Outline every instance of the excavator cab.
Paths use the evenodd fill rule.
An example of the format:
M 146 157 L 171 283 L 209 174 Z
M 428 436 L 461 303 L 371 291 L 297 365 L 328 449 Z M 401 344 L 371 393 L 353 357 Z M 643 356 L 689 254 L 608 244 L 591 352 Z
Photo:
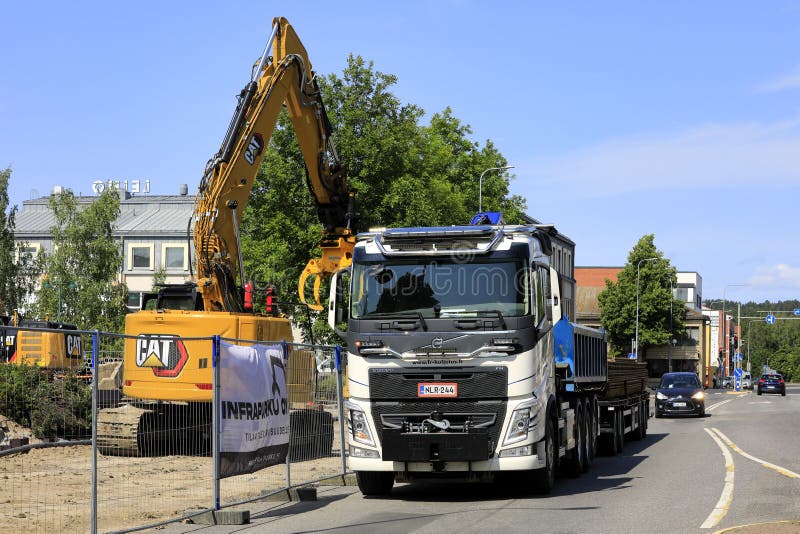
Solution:
M 188 282 L 183 284 L 167 284 L 160 286 L 157 295 L 156 309 L 165 309 L 191 311 L 201 311 L 204 309 L 203 300 L 200 294 L 198 293 L 196 284 Z

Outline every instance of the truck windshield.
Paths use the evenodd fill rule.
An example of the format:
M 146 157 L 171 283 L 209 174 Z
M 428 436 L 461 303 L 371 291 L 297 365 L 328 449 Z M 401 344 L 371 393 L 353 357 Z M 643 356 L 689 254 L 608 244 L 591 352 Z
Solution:
M 362 263 L 353 265 L 352 307 L 351 318 L 361 318 L 398 313 L 419 312 L 425 317 L 476 316 L 485 312 L 498 313 L 504 316 L 521 316 L 529 313 L 530 292 L 528 271 L 525 260 L 512 258 L 499 261 L 472 262 L 468 263 L 433 261 L 422 263 Z

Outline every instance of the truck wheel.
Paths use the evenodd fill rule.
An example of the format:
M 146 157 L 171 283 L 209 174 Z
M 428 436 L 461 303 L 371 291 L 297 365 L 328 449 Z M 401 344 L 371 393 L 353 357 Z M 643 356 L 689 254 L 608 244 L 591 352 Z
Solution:
M 390 494 L 393 486 L 395 477 L 393 472 L 365 471 L 357 471 L 356 476 L 358 485 L 361 492 L 364 496 L 384 496 Z
M 543 494 L 550 493 L 554 486 L 555 482 L 555 444 L 554 427 L 552 419 L 548 416 L 545 434 L 545 467 L 534 471 L 533 473 L 532 488 L 536 493 Z
M 589 453 L 588 457 L 591 462 L 597 455 L 598 449 L 598 442 L 599 420 L 597 408 L 596 397 L 592 396 L 587 401 L 587 411 L 591 417 L 588 418 L 589 430 L 587 442 L 589 446 Z
M 583 472 L 588 472 L 591 466 L 593 458 L 592 443 L 591 433 L 593 428 L 592 404 L 590 399 L 586 399 L 584 405 L 584 413 L 582 430 L 584 434 L 584 457 Z
M 572 477 L 577 477 L 583 472 L 585 461 L 585 434 L 584 423 L 585 419 L 584 414 L 583 403 L 578 399 L 573 406 L 575 415 L 574 419 L 573 434 L 575 445 L 570 454 L 569 459 L 566 464 L 566 470 L 568 475 Z
M 632 436 L 634 440 L 639 440 L 643 439 L 645 434 L 644 425 L 644 416 L 643 418 L 644 410 L 643 403 L 640 402 L 638 405 L 638 410 L 636 411 L 636 415 L 635 420 L 637 424 L 637 428 L 632 432 Z
M 624 415 L 622 410 L 614 410 L 614 441 L 613 454 L 615 455 L 621 453 L 624 445 Z
M 642 400 L 642 413 L 641 411 L 642 418 L 642 438 L 647 437 L 647 432 L 649 417 L 649 400 Z

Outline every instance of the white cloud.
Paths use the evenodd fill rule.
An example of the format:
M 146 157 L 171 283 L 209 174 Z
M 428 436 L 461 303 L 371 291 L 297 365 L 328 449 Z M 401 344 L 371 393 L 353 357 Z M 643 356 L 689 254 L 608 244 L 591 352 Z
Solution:
M 604 196 L 636 191 L 683 188 L 732 187 L 741 185 L 766 182 L 774 186 L 800 185 L 800 121 L 792 120 L 772 123 L 724 123 L 699 125 L 675 132 L 651 134 L 610 140 L 546 160 L 539 160 L 520 169 L 520 174 L 530 174 L 538 184 L 565 182 L 574 184 L 576 190 L 587 196 Z
M 759 92 L 766 93 L 776 93 L 791 90 L 800 89 L 800 72 L 795 72 L 768 82 L 761 85 L 758 89 Z
M 778 291 L 785 295 L 791 290 L 800 290 L 800 269 L 786 264 L 779 264 L 771 266 L 762 266 L 758 267 L 753 275 L 749 278 L 748 283 L 753 289 L 757 289 L 769 292 L 774 291 Z

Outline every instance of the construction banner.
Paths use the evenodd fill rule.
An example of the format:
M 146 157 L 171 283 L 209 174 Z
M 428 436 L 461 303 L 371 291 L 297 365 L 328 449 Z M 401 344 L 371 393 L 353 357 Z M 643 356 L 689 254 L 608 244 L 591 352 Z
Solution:
M 285 462 L 289 446 L 290 424 L 286 374 L 286 362 L 280 346 L 239 346 L 222 341 L 220 349 L 220 456 L 219 478 L 254 472 L 260 469 Z

